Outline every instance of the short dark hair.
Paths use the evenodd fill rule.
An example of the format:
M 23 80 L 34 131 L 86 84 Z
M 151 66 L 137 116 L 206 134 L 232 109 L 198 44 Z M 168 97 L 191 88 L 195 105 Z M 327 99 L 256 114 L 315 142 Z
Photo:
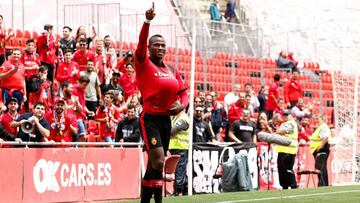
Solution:
M 28 39 L 27 38 L 26 44 L 33 43 L 35 42 L 34 39 L 30 39 L 32 38 Z
M 156 34 L 152 36 L 149 38 L 149 40 L 148 44 L 150 45 L 154 42 L 155 38 L 163 38 L 163 36 L 159 34 Z
M 281 77 L 280 74 L 275 74 L 274 77 L 274 81 L 280 81 Z
M 42 73 L 47 70 L 48 70 L 48 67 L 43 65 L 41 65 L 38 70 L 38 71 Z
M 37 106 L 41 106 L 46 107 L 46 104 L 43 102 L 36 102 L 34 106 L 34 110 Z
M 128 105 L 127 106 L 127 110 L 134 109 L 135 109 L 135 106 L 131 104 L 130 104 Z
M 84 42 L 87 43 L 87 39 L 85 38 L 80 38 L 79 40 L 79 44 L 80 42 Z
M 111 99 L 114 99 L 114 92 L 112 91 L 107 91 L 104 93 L 104 97 L 105 95 L 109 95 Z
M 65 54 L 69 52 L 72 53 L 72 50 L 70 49 L 65 49 L 63 52 L 63 54 Z
M 71 28 L 68 26 L 64 26 L 63 29 L 67 29 L 71 32 L 72 32 L 72 28 Z
M 47 31 L 51 29 L 53 29 L 53 25 L 49 24 L 45 24 L 47 25 L 44 25 L 44 30 L 48 30 Z
M 130 62 L 128 63 L 127 63 L 125 67 L 127 67 L 128 65 L 132 65 L 130 66 L 134 67 L 134 63 Z
M 64 82 L 60 84 L 62 85 L 60 85 L 63 90 L 64 88 L 69 86 L 71 83 L 68 81 L 64 81 Z
M 82 83 L 84 82 L 89 83 L 90 81 L 89 77 L 85 75 L 84 75 L 80 77 L 79 82 Z
M 3 19 L 3 16 L 1 14 L 0 17 L 1 18 Z
M 254 86 L 250 83 L 246 83 L 245 85 L 246 86 L 244 87 L 249 86 L 253 87 Z
M 104 40 L 106 38 L 110 38 L 110 35 L 105 35 Z

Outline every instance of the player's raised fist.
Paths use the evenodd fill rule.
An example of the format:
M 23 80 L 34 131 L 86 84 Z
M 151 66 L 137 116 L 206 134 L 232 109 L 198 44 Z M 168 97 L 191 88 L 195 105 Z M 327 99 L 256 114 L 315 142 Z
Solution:
M 152 20 L 155 16 L 156 14 L 154 8 L 154 2 L 152 2 L 152 7 L 150 9 L 146 11 L 145 15 L 147 20 Z

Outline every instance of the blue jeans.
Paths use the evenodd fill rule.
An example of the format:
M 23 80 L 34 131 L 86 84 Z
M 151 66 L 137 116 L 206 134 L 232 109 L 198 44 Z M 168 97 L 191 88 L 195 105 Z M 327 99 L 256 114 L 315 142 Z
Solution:
M 182 193 L 183 195 L 187 194 L 187 186 L 188 182 L 187 175 L 187 167 L 188 155 L 188 151 L 186 150 L 170 150 L 171 154 L 174 155 L 180 155 L 180 158 L 177 165 L 175 173 L 175 177 L 174 188 L 175 194 L 177 194 Z
M 23 101 L 23 96 L 22 92 L 18 90 L 14 90 L 12 93 L 12 95 L 10 95 L 10 91 L 11 90 L 3 88 L 5 89 L 2 89 L 2 95 L 3 101 L 6 105 L 7 103 L 7 102 L 11 97 L 15 97 L 18 101 L 18 106 L 19 104 L 18 111 L 21 109 L 21 105 Z
M 77 120 L 78 128 L 78 136 L 82 136 L 86 134 L 86 126 L 83 120 L 79 119 Z
M 113 138 L 110 136 L 105 136 L 104 139 L 105 142 L 114 142 L 114 138 Z

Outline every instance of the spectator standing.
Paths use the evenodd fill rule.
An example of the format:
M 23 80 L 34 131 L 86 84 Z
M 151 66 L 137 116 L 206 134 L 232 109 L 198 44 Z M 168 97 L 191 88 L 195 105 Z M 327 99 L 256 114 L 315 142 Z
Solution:
M 241 89 L 241 88 L 240 84 L 235 84 L 233 91 L 228 93 L 228 94 L 225 95 L 224 100 L 224 108 L 227 114 L 228 112 L 229 106 L 238 100 Z
M 2 84 L 2 97 L 5 102 L 11 97 L 15 97 L 18 101 L 18 106 L 19 104 L 18 110 L 22 109 L 21 108 L 22 102 L 27 100 L 26 95 L 26 86 L 24 74 L 25 74 L 25 70 L 24 66 L 21 62 L 20 60 L 21 56 L 21 52 L 18 48 L 14 48 L 11 57 L 10 61 L 5 61 L 1 67 L 0 75 L 0 79 Z
M 110 36 L 108 35 L 107 34 L 104 38 L 104 42 L 103 53 L 106 53 L 104 54 L 109 55 L 109 60 L 107 60 L 107 65 L 109 69 L 113 69 L 114 70 L 117 65 L 117 58 L 116 53 L 113 46 L 113 43 Z
M 291 111 L 293 115 L 296 119 L 296 120 L 299 124 L 301 120 L 306 116 L 311 116 L 312 114 L 312 107 L 310 104 L 309 108 L 304 108 L 304 102 L 302 98 L 299 98 L 296 103 L 296 104 L 291 110 Z
M 246 108 L 246 94 L 243 92 L 241 92 L 237 101 L 232 104 L 231 105 L 229 109 L 228 116 L 230 127 L 235 120 L 239 120 L 241 118 L 241 114 L 243 109 Z
M 135 113 L 135 107 L 131 105 L 127 105 L 126 113 L 126 117 L 118 123 L 116 131 L 116 135 L 115 142 L 140 142 L 139 122 L 139 120 Z
M 44 32 L 38 37 L 37 42 L 37 51 L 39 54 L 41 65 L 47 66 L 48 72 L 48 78 L 52 83 L 54 78 L 55 62 L 55 54 L 57 45 L 55 41 L 55 39 L 53 35 L 53 25 L 47 24 L 44 27 Z
M 127 64 L 132 63 L 134 63 L 134 59 L 132 51 L 127 51 L 125 54 L 124 58 L 120 61 L 117 64 L 117 65 L 116 69 L 122 73 L 125 74 L 126 72 L 126 68 Z
M 227 118 L 225 110 L 221 103 L 217 101 L 217 92 L 214 92 L 214 91 L 209 94 L 212 96 L 212 100 L 211 102 L 212 106 L 211 117 L 211 123 L 212 129 L 215 135 L 216 135 L 220 132 L 225 128 L 227 122 Z
M 256 129 L 255 124 L 251 121 L 250 120 L 250 111 L 247 109 L 242 109 L 242 115 L 240 119 L 233 122 L 231 126 L 231 128 L 229 134 L 230 139 L 238 143 L 249 142 L 256 143 Z
M 48 122 L 44 119 L 45 109 L 45 104 L 40 102 L 39 102 L 34 105 L 33 113 L 27 112 L 25 113 L 20 115 L 12 125 L 12 127 L 20 127 L 25 121 L 29 121 L 29 120 L 33 123 L 34 127 L 34 130 L 30 133 L 29 134 L 24 132 L 21 128 L 19 128 L 18 137 L 22 139 L 24 141 L 39 142 L 48 141 L 48 139 L 50 135 L 50 126 Z M 40 146 L 36 146 L 34 147 L 38 147 Z
M 54 110 L 47 112 L 44 117 L 46 121 L 50 124 L 50 133 L 49 140 L 52 140 L 56 142 L 71 142 L 72 140 L 71 130 L 70 124 L 71 126 L 71 121 L 69 117 L 65 113 L 66 103 L 64 99 L 59 97 L 56 97 L 54 101 Z
M 99 78 L 101 86 L 105 85 L 105 81 L 110 77 L 109 72 L 109 71 L 106 67 L 106 56 L 104 52 L 103 54 L 103 41 L 101 40 L 96 40 L 95 47 L 95 71 L 97 74 Z
M 266 104 L 268 99 L 269 87 L 267 86 L 261 86 L 261 88 L 258 94 L 258 98 L 257 96 L 259 103 L 259 112 L 265 112 L 266 108 Z
M 228 0 L 226 6 L 226 8 L 224 16 L 227 22 L 230 23 L 236 23 L 235 5 L 235 1 L 233 0 Z M 233 27 L 233 25 L 231 24 L 229 24 L 229 30 L 232 32 L 234 32 Z
M 176 168 L 175 175 L 174 192 L 176 197 L 180 194 L 187 195 L 188 184 L 187 179 L 187 168 L 186 170 L 188 157 L 189 139 L 189 131 L 190 119 L 184 110 L 177 115 L 172 118 L 172 122 L 171 135 L 169 146 L 170 153 L 173 155 L 179 155 L 180 157 Z
M 100 81 L 97 74 L 94 71 L 94 62 L 90 60 L 88 61 L 87 62 L 87 70 L 85 71 L 80 72 L 80 76 L 87 76 L 89 79 L 89 83 L 86 87 L 85 94 L 85 100 L 86 106 L 89 111 L 96 112 L 98 106 L 102 104 L 103 103 L 102 98 L 102 96 L 100 88 Z M 92 119 L 93 118 L 89 116 L 88 118 Z
M 6 106 L 7 108 L 5 112 L 1 117 L 1 124 L 4 130 L 13 135 L 17 135 L 18 131 L 18 128 L 14 127 L 11 126 L 13 126 L 13 122 L 21 115 L 18 112 L 18 102 L 16 98 L 15 97 L 12 97 L 6 102 Z
M 213 135 L 209 125 L 208 122 L 204 121 L 203 118 L 204 108 L 200 106 L 196 106 L 194 111 L 193 138 L 193 142 L 196 143 L 196 142 L 201 143 L 211 142 L 214 138 L 214 135 Z
M 250 103 L 251 107 L 249 108 L 253 109 L 253 112 L 258 110 L 258 109 L 260 105 L 259 101 L 258 100 L 255 92 L 253 88 L 253 85 L 251 83 L 247 83 L 246 85 L 245 83 L 246 95 L 250 95 L 251 99 L 250 97 Z
M 0 66 L 5 62 L 6 58 L 6 41 L 8 41 L 12 36 L 13 38 L 14 34 L 12 31 L 9 33 L 8 34 L 4 26 L 4 20 L 2 15 L 0 15 Z
M 298 79 L 299 75 L 299 71 L 297 70 L 296 70 L 292 72 L 292 78 L 285 84 L 284 93 L 285 103 L 286 103 L 288 107 L 294 107 L 299 98 L 302 98 L 303 94 L 302 90 L 302 86 L 299 80 Z
M 35 51 L 35 43 L 33 39 L 28 39 L 26 42 L 26 49 L 24 50 L 20 60 L 23 65 L 24 63 L 25 72 L 26 92 L 27 101 L 25 103 L 25 107 L 26 111 L 29 111 L 29 95 L 32 90 L 32 82 L 35 76 L 37 75 L 39 67 L 41 63 L 38 55 Z
M 278 102 L 280 94 L 280 88 L 279 90 L 280 81 L 281 77 L 280 74 L 275 74 L 274 77 L 274 82 L 270 85 L 268 97 L 268 100 L 267 100 L 265 109 L 269 119 L 272 119 L 274 110 L 278 107 Z
M 80 69 L 78 63 L 72 60 L 73 56 L 71 49 L 67 49 L 63 51 L 64 55 L 64 62 L 59 63 L 56 75 L 56 79 L 60 84 L 66 81 L 68 81 L 72 83 L 74 85 L 76 85 L 80 77 L 79 72 L 80 72 L 79 69 Z
M 33 106 L 35 103 L 40 102 L 44 103 L 45 105 L 46 112 L 50 110 L 50 107 L 52 107 L 52 97 L 50 96 L 51 88 L 50 90 L 51 84 L 51 82 L 47 79 L 47 75 L 48 71 L 46 66 L 40 66 L 39 70 L 38 71 L 38 79 L 40 80 L 33 80 L 32 83 L 32 92 L 29 93 L 29 108 L 32 112 Z
M 114 124 L 120 123 L 119 122 L 119 114 L 113 102 L 114 97 L 113 93 L 109 92 L 108 92 L 104 94 L 104 104 L 100 106 L 97 110 L 95 118 L 96 121 L 100 122 L 100 127 L 99 132 L 100 130 L 100 135 L 105 142 L 114 142 L 116 130 Z
M 311 136 L 313 132 L 310 126 L 310 116 L 305 116 L 301 119 L 300 124 L 299 137 L 298 139 L 299 143 L 303 144 L 310 141 L 309 137 Z
M 217 30 L 221 30 L 221 25 L 220 21 L 222 21 L 222 16 L 220 11 L 219 0 L 213 0 L 213 1 L 210 5 L 210 10 L 209 8 L 211 23 L 212 35 L 216 35 Z
M 130 97 L 129 96 L 133 95 L 137 93 L 136 78 L 134 70 L 134 66 L 132 63 L 128 63 L 127 65 L 126 63 L 126 70 L 125 74 L 121 74 L 123 75 L 121 76 L 119 82 L 123 89 L 124 97 L 125 101 L 126 100 Z
M 87 68 L 87 61 L 92 60 L 94 63 L 95 65 L 95 56 L 94 52 L 90 51 L 91 50 L 86 49 L 87 44 L 85 39 L 80 39 L 79 42 L 79 49 L 74 53 L 73 57 L 73 61 L 77 63 L 79 66 L 79 70 L 82 71 L 86 70 Z
M 90 43 L 94 40 L 97 35 L 96 30 L 94 25 L 91 25 L 92 29 L 92 35 L 89 37 L 87 37 L 85 26 L 80 26 L 77 31 L 76 33 L 75 40 L 78 44 L 80 40 L 81 39 L 85 39 L 86 44 L 86 48 L 89 49 L 90 45 Z
M 63 37 L 59 40 L 58 44 L 62 52 L 63 52 L 67 49 L 70 49 L 72 52 L 73 54 L 76 50 L 76 40 L 74 40 L 71 36 L 72 28 L 71 28 L 68 26 L 64 26 L 63 29 Z
M 103 85 L 101 89 L 102 93 L 104 93 L 110 90 L 114 91 L 116 95 L 118 93 L 124 94 L 123 93 L 123 88 L 120 86 L 119 81 L 121 76 L 120 72 L 112 72 L 112 76 L 110 80 L 110 83 L 108 84 Z

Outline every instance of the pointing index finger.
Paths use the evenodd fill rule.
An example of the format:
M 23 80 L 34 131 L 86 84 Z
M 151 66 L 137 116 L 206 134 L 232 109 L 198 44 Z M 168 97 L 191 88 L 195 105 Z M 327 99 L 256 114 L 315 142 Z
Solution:
M 154 10 L 154 2 L 152 2 L 152 10 Z

